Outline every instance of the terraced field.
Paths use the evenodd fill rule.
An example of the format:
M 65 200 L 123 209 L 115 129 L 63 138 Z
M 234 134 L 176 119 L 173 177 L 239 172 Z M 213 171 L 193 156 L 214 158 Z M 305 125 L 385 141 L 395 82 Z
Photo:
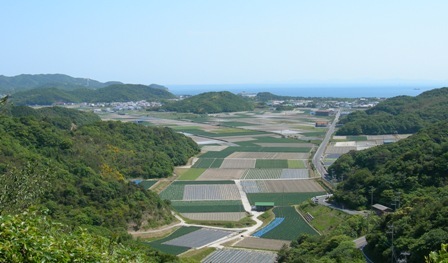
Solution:
M 164 238 L 147 243 L 150 247 L 154 248 L 168 254 L 175 255 L 177 255 L 186 251 L 190 249 L 189 247 L 181 246 L 175 246 L 164 244 L 164 243 L 168 241 L 201 229 L 202 228 L 196 227 L 181 227 L 170 235 Z
M 199 158 L 194 164 L 192 167 L 193 168 L 219 168 L 221 165 L 224 159 L 222 158 Z
M 280 169 L 285 168 L 289 168 L 288 165 L 288 160 L 264 159 L 260 159 L 256 160 L 255 168 L 267 169 L 271 169 L 280 168 Z
M 287 240 L 279 240 L 263 238 L 249 237 L 245 237 L 244 239 L 234 244 L 233 247 L 250 248 L 254 249 L 273 250 L 280 250 L 285 244 L 288 248 L 291 241 Z
M 244 169 L 255 168 L 256 164 L 256 160 L 254 159 L 234 159 L 226 158 L 222 163 L 221 167 L 219 168 L 228 169 Z
M 212 184 L 217 185 L 227 185 L 230 187 L 236 187 L 234 182 L 232 181 L 226 181 L 219 180 L 215 181 L 175 181 L 159 194 L 160 198 L 166 200 L 184 200 L 185 192 L 185 187 L 188 185 L 208 185 Z M 191 195 L 190 191 L 189 193 L 188 191 L 187 196 Z M 208 188 L 202 188 L 205 190 Z M 188 188 L 189 189 L 192 187 Z
M 255 205 L 255 202 L 274 202 L 276 206 L 286 206 L 295 204 L 299 204 L 306 200 L 318 195 L 322 195 L 326 192 L 309 192 L 307 193 L 247 193 L 247 196 L 251 205 Z
M 202 228 L 197 230 L 173 239 L 164 242 L 163 244 L 166 245 L 182 247 L 195 248 L 201 247 L 205 245 L 230 235 L 235 232 L 229 231 L 225 231 L 221 230 L 211 229 Z

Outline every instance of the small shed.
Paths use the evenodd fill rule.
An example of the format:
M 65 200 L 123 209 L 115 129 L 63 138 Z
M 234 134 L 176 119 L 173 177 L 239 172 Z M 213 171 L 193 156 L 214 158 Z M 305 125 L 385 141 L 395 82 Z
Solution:
M 375 212 L 380 216 L 393 211 L 392 209 L 383 205 L 379 204 L 374 204 L 372 207 Z
M 274 207 L 275 205 L 275 203 L 273 202 L 255 202 L 255 210 L 258 211 L 265 211 L 270 209 Z

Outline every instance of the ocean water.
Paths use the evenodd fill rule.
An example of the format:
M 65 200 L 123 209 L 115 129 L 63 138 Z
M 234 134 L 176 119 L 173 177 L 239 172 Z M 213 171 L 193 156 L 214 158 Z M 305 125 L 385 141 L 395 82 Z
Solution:
M 259 85 L 253 84 L 246 84 L 242 85 L 167 85 L 169 91 L 176 95 L 195 95 L 206 92 L 215 91 L 228 91 L 236 94 L 243 92 L 249 93 L 268 92 L 276 95 L 306 97 L 323 97 L 346 98 L 359 98 L 363 97 L 376 98 L 388 98 L 403 95 L 416 96 L 425 91 L 440 87 L 441 86 L 434 87 L 428 86 L 424 87 L 420 86 L 351 86 L 316 86 L 294 85 L 269 85 L 265 84 Z

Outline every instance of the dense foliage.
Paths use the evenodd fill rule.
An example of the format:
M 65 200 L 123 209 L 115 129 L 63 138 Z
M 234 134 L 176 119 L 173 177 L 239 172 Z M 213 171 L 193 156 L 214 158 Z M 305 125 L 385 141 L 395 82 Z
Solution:
M 315 236 L 303 235 L 296 241 L 292 241 L 290 249 L 284 248 L 278 252 L 278 263 L 335 263 L 350 262 L 357 263 L 366 262 L 360 250 L 356 248 L 352 238 L 344 235 L 334 236 Z
M 201 114 L 208 113 L 231 112 L 253 110 L 253 104 L 242 97 L 226 91 L 221 92 L 210 92 L 204 93 L 194 96 L 178 101 L 167 104 L 161 108 L 169 111 L 184 112 L 188 112 Z
M 369 190 L 371 186 L 375 188 L 375 202 L 390 204 L 395 192 L 409 193 L 424 187 L 434 186 L 439 187 L 447 185 L 448 175 L 448 121 L 443 121 L 427 128 L 408 138 L 393 144 L 384 145 L 357 152 L 350 152 L 340 157 L 329 169 L 331 175 L 339 180 L 343 178 L 343 182 L 339 184 L 335 195 L 335 199 L 353 208 L 361 208 L 366 206 L 370 198 Z
M 70 225 L 80 225 L 101 227 L 106 234 L 111 228 L 124 233 L 129 224 L 136 228 L 148 225 L 154 226 L 170 222 L 172 218 L 168 205 L 150 191 L 145 191 L 133 183 L 125 181 L 125 177 L 163 177 L 171 174 L 174 165 L 182 164 L 199 151 L 197 145 L 190 139 L 167 128 L 151 128 L 131 123 L 111 122 L 94 122 L 96 117 L 72 110 L 57 108 L 35 110 L 28 108 L 12 108 L 10 112 L 22 117 L 0 116 L 0 174 L 6 178 L 21 178 L 18 174 L 23 174 L 30 162 L 44 174 L 52 174 L 51 178 L 44 177 L 52 186 L 42 196 L 39 202 L 49 209 L 49 215 Z M 19 198 L 25 190 L 17 190 L 12 198 Z M 10 186 L 2 185 L 2 189 L 11 193 Z M 32 113 L 26 117 L 24 112 Z M 4 204 L 11 203 L 8 198 Z M 69 125 L 68 120 L 73 121 Z
M 101 102 L 121 102 L 145 100 L 150 101 L 175 98 L 175 96 L 169 92 L 164 87 L 153 84 L 148 86 L 142 85 L 120 84 L 114 84 L 109 86 L 94 90 L 86 88 L 79 88 L 71 90 L 66 90 L 55 87 L 46 87 L 33 89 L 14 93 L 11 97 L 12 102 L 16 105 L 51 105 L 55 103 L 75 103 L 86 102 L 90 103 Z
M 329 169 L 331 176 L 343 181 L 339 184 L 334 196 L 335 201 L 342 203 L 351 208 L 366 208 L 371 201 L 371 192 L 373 196 L 373 202 L 395 208 L 396 212 L 385 217 L 372 234 L 368 236 L 369 246 L 384 260 L 391 257 L 391 235 L 386 235 L 392 225 L 395 237 L 394 244 L 395 248 L 394 254 L 397 259 L 401 252 L 409 251 L 411 255 L 408 262 L 423 262 L 426 255 L 431 251 L 437 250 L 441 244 L 448 242 L 448 172 L 448 121 L 446 120 L 430 126 L 410 137 L 393 144 L 385 145 L 358 152 L 351 152 L 340 157 Z
M 162 254 L 144 245 L 140 245 L 133 241 L 118 243 L 116 239 L 93 234 L 86 229 L 80 228 L 73 230 L 68 226 L 55 222 L 44 215 L 34 212 L 24 212 L 14 215 L 10 215 L 0 216 L 0 262 L 71 262 L 179 262 L 176 257 Z
M 110 82 L 102 83 L 91 79 L 81 78 L 75 78 L 62 74 L 38 74 L 34 75 L 30 74 L 22 74 L 17 76 L 9 77 L 0 75 L 0 93 L 8 93 L 26 90 L 36 88 L 47 86 L 58 87 L 62 89 L 73 89 L 82 87 L 86 87 L 92 89 L 105 87 L 109 85 L 116 84 L 120 84 L 120 82 Z
M 374 107 L 365 111 L 357 111 L 341 119 L 339 123 L 344 125 L 337 131 L 337 135 L 381 134 L 392 134 L 397 133 L 401 134 L 414 133 L 423 128 L 435 122 L 448 119 L 448 113 L 446 110 L 448 106 L 448 88 L 442 88 L 425 92 L 416 97 L 404 96 L 400 96 L 385 100 Z

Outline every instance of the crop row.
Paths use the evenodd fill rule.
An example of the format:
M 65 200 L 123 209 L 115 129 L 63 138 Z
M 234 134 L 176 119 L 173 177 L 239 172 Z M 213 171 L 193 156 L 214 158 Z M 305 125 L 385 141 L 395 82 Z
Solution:
M 276 217 L 284 218 L 283 222 L 279 225 L 268 232 L 261 237 L 264 238 L 273 239 L 288 240 L 296 240 L 299 235 L 304 234 L 315 235 L 317 234 L 305 221 L 297 212 L 294 207 L 288 206 L 283 207 L 274 207 L 273 211 Z
M 237 200 L 241 199 L 238 189 L 235 184 L 217 184 L 215 185 L 207 184 L 205 185 L 186 185 L 184 189 L 184 194 L 182 200 Z

